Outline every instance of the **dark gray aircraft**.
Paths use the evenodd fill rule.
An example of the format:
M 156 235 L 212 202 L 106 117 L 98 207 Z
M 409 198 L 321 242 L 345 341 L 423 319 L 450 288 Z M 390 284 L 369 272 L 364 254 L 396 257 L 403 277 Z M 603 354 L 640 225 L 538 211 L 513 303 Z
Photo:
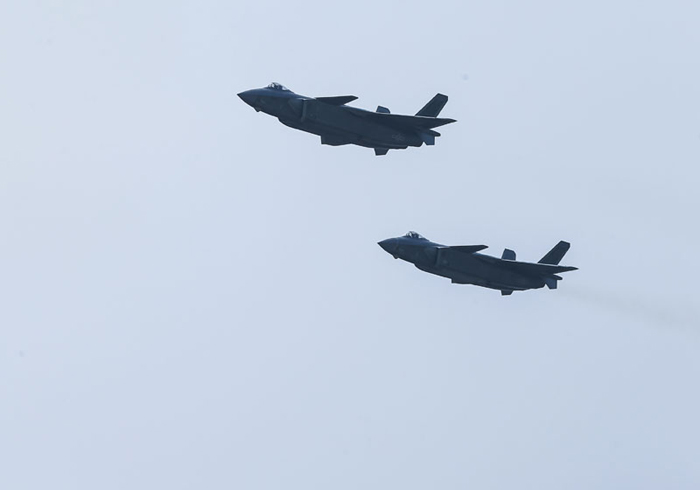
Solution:
M 261 111 L 278 118 L 284 125 L 320 136 L 322 144 L 336 146 L 352 144 L 375 149 L 375 155 L 385 155 L 389 149 L 405 149 L 410 146 L 419 147 L 423 144 L 434 145 L 436 137 L 441 135 L 432 129 L 453 122 L 455 119 L 437 118 L 448 99 L 446 95 L 438 94 L 413 116 L 390 114 L 389 109 L 380 106 L 373 112 L 345 105 L 358 98 L 353 95 L 311 98 L 297 94 L 277 83 L 272 83 L 266 87 L 242 92 L 237 95 L 257 111 Z
M 420 270 L 451 279 L 452 283 L 461 284 L 470 284 L 500 290 L 502 295 L 510 295 L 514 291 L 542 288 L 546 285 L 550 289 L 556 289 L 558 281 L 563 278 L 555 274 L 578 269 L 576 267 L 558 266 L 559 263 L 570 247 L 569 243 L 561 241 L 537 263 L 532 263 L 516 261 L 516 255 L 513 250 L 505 249 L 501 258 L 476 253 L 488 247 L 484 245 L 458 246 L 446 246 L 432 242 L 414 232 L 410 232 L 403 236 L 384 240 L 378 243 L 384 250 L 393 256 L 412 263 Z

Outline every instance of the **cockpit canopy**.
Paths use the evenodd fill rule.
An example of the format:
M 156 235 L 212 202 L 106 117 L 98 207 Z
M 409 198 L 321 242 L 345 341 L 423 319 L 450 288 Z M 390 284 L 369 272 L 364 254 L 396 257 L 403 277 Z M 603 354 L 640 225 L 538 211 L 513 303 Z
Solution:
M 427 239 L 416 232 L 412 231 L 410 231 L 403 236 L 405 237 L 415 239 L 423 240 L 427 240 Z
M 280 84 L 276 82 L 272 82 L 266 87 L 269 89 L 284 91 L 290 91 L 290 90 L 281 84 Z

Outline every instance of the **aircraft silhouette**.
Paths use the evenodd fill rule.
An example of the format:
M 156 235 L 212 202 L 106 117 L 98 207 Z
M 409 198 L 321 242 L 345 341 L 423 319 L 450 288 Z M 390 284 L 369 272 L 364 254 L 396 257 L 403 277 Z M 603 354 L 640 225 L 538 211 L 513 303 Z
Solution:
M 438 94 L 413 116 L 392 114 L 387 108 L 379 106 L 375 112 L 345 105 L 358 98 L 352 95 L 314 98 L 297 94 L 277 83 L 272 83 L 266 87 L 245 91 L 238 94 L 241 99 L 256 110 L 277 117 L 283 125 L 321 136 L 321 144 L 336 146 L 352 144 L 374 149 L 376 155 L 384 155 L 391 149 L 404 149 L 408 147 L 419 147 L 424 144 L 434 145 L 436 137 L 441 135 L 433 129 L 456 121 L 454 119 L 436 118 L 449 99 L 446 95 Z
M 484 245 L 454 246 L 447 246 L 432 242 L 415 232 L 410 232 L 401 237 L 387 239 L 378 243 L 384 250 L 393 256 L 414 264 L 419 269 L 426 272 L 451 279 L 452 283 L 461 284 L 470 284 L 500 290 L 502 295 L 510 295 L 514 291 L 542 288 L 546 285 L 550 289 L 556 289 L 558 283 L 562 278 L 556 274 L 578 269 L 574 267 L 558 265 L 570 247 L 569 242 L 561 241 L 536 263 L 516 261 L 516 253 L 512 250 L 506 248 L 500 258 L 477 253 L 488 247 Z

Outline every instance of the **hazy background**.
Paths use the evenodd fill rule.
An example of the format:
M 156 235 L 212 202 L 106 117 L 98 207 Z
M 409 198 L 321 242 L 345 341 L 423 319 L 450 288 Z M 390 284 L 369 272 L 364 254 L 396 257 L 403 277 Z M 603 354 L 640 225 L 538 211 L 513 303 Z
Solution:
M 700 109 L 700 6 L 696 1 L 488 2 L 360 2 L 133 2 L 7 1 L 0 5 L 0 488 L 6 489 L 539 489 L 700 488 L 700 308 L 698 301 Z M 292 130 L 247 106 L 234 94 L 275 80 L 304 95 L 358 95 L 355 106 L 413 114 L 438 91 L 450 95 L 443 115 L 456 119 L 434 146 L 392 152 L 378 159 L 369 148 L 321 146 L 318 137 Z M 452 284 L 390 257 L 375 242 L 412 230 L 446 244 L 487 244 L 494 256 L 511 247 L 522 260 L 537 260 L 561 238 L 573 244 L 563 263 L 581 268 L 566 275 L 558 291 L 539 290 L 502 297 L 495 291 Z

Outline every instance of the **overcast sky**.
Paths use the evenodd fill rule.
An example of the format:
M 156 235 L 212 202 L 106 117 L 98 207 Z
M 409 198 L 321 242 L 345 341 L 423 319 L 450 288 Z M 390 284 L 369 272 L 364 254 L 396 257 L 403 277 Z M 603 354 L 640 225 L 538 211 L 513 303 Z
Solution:
M 3 1 L 0 11 L 0 489 L 220 489 L 379 490 L 700 488 L 700 305 L 698 299 L 698 211 L 700 207 L 700 4 L 696 1 L 358 2 L 105 2 Z M 244 104 L 235 94 L 274 81 L 309 96 L 357 95 L 354 106 L 413 114 L 438 91 L 451 97 L 442 114 L 459 121 L 442 129 L 436 146 L 398 151 L 377 158 L 369 148 L 321 146 L 318 137 L 291 129 Z M 536 261 L 561 238 L 573 244 L 563 263 L 581 268 L 566 274 L 557 291 L 535 290 L 503 297 L 496 291 L 454 284 L 393 259 L 375 244 L 412 230 L 445 244 L 487 244 L 493 256 L 510 247 L 524 260 Z

